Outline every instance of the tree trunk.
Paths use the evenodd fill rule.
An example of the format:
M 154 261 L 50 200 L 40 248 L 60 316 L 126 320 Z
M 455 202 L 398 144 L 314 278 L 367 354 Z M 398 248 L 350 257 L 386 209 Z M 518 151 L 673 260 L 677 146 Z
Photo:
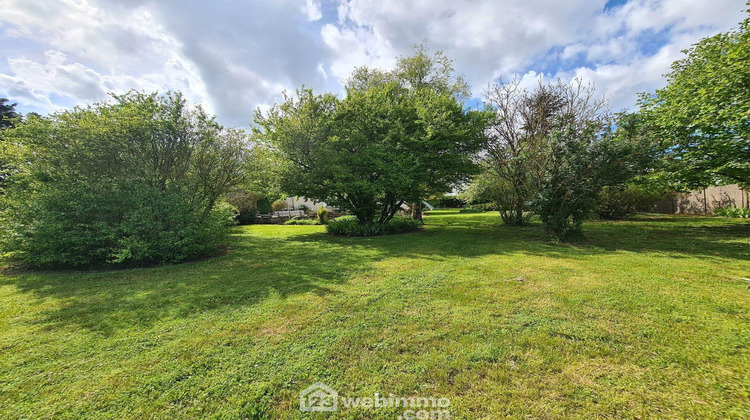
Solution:
M 412 217 L 413 219 L 423 223 L 423 205 L 420 201 L 416 203 L 412 203 L 411 207 L 412 211 Z

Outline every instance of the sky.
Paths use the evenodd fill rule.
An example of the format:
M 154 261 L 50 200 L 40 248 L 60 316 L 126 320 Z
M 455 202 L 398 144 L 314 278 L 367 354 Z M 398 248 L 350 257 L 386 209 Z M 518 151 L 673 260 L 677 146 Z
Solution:
M 343 94 L 342 83 L 356 65 L 390 69 L 399 56 L 409 55 L 413 45 L 426 40 L 433 50 L 441 50 L 454 60 L 454 68 L 470 82 L 474 102 L 481 102 L 482 92 L 493 80 L 518 78 L 531 87 L 538 78 L 571 80 L 577 77 L 593 82 L 599 94 L 603 94 L 615 111 L 634 108 L 638 92 L 650 92 L 663 86 L 671 63 L 684 55 L 680 52 L 704 37 L 734 28 L 746 15 L 746 0 L 310 0 L 196 1 L 176 0 L 0 0 L 0 95 L 18 103 L 17 111 L 45 113 L 107 99 L 109 93 L 122 93 L 132 89 L 148 91 L 182 90 L 193 104 L 201 104 L 224 125 L 246 127 L 252 122 L 253 109 L 266 108 L 283 99 L 282 92 L 303 86 Z

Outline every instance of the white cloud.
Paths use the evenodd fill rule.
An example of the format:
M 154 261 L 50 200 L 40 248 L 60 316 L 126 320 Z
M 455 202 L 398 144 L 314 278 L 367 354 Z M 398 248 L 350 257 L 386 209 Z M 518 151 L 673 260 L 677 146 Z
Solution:
M 606 93 L 616 108 L 634 105 L 636 91 L 652 90 L 662 85 L 670 63 L 680 57 L 680 50 L 710 34 L 729 29 L 743 19 L 744 0 L 630 0 L 626 4 L 605 10 L 606 0 L 442 0 L 406 2 L 399 0 L 260 0 L 252 1 L 215 0 L 209 4 L 170 0 L 2 0 L 0 8 L 0 57 L 0 94 L 40 112 L 101 99 L 110 91 L 179 89 L 214 112 L 224 124 L 247 125 L 256 106 L 266 107 L 280 99 L 281 90 L 292 90 L 303 84 L 316 89 L 341 90 L 341 83 L 355 66 L 391 67 L 399 55 L 409 55 L 412 45 L 425 40 L 454 59 L 456 69 L 467 77 L 477 96 L 492 79 L 520 73 L 526 82 L 539 76 L 570 78 L 580 75 L 595 81 L 599 92 Z
M 376 50 L 382 55 L 408 54 L 410 45 L 427 38 L 434 48 L 441 49 L 454 59 L 457 70 L 466 75 L 477 96 L 487 82 L 504 74 L 507 80 L 519 72 L 525 79 L 540 72 L 554 77 L 571 78 L 577 76 L 589 77 L 595 81 L 598 91 L 611 98 L 614 107 L 634 106 L 637 91 L 652 90 L 664 84 L 662 75 L 668 71 L 670 62 L 680 57 L 679 52 L 705 36 L 728 29 L 741 20 L 744 0 L 721 2 L 710 0 L 632 0 L 622 6 L 604 10 L 605 0 L 546 1 L 542 0 L 512 1 L 439 0 L 428 2 L 341 0 L 339 7 L 339 24 L 332 28 L 324 28 L 323 38 L 335 53 L 331 66 L 337 78 L 347 74 L 355 63 L 375 65 L 375 55 L 364 52 Z M 351 41 L 343 46 L 339 37 L 331 37 L 343 24 Z M 361 48 L 356 51 L 352 45 L 355 37 Z
M 307 16 L 308 20 L 313 21 L 320 20 L 322 17 L 322 13 L 320 9 L 320 5 L 318 1 L 312 0 L 306 0 L 305 3 L 304 9 L 303 9 Z

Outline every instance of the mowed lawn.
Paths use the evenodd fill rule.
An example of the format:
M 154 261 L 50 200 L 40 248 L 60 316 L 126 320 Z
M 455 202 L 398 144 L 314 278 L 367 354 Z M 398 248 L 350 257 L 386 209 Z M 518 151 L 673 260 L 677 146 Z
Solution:
M 455 211 L 432 211 L 423 232 L 386 237 L 360 238 L 329 237 L 320 226 L 251 226 L 235 228 L 228 255 L 175 266 L 105 272 L 7 272 L 0 277 L 0 419 L 161 418 L 396 418 L 402 409 L 356 408 L 312 416 L 299 410 L 299 391 L 320 380 L 346 397 L 370 397 L 374 394 L 449 398 L 451 418 L 750 418 L 750 284 L 740 278 L 750 278 L 750 222 L 727 219 L 652 215 L 619 222 L 591 222 L 584 225 L 588 240 L 575 246 L 545 242 L 540 224 L 518 229 L 501 225 L 497 213 L 460 214 Z

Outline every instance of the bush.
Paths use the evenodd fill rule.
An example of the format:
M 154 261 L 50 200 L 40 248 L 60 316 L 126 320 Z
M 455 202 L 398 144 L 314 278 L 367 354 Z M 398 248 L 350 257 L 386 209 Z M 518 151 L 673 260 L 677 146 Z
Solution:
M 462 199 L 458 197 L 454 196 L 441 195 L 441 196 L 432 197 L 426 201 L 431 205 L 438 208 L 459 208 L 464 207 L 467 203 Z
M 316 219 L 304 218 L 295 217 L 288 221 L 284 222 L 284 225 L 318 225 L 323 224 L 318 220 Z
M 4 130 L 3 141 L 16 145 L 17 154 L 11 155 L 0 152 L 0 160 L 10 159 L 15 172 L 8 180 L 6 194 L 0 195 L 0 251 L 12 253 L 19 261 L 33 266 L 52 267 L 82 267 L 112 264 L 145 264 L 178 262 L 213 252 L 224 238 L 237 213 L 235 207 L 218 199 L 243 180 L 242 164 L 246 151 L 246 137 L 242 132 L 223 129 L 199 108 L 190 109 L 179 94 L 149 95 L 133 92 L 116 98 L 116 103 L 105 103 L 58 113 L 46 118 L 32 118 L 12 130 Z
M 245 225 L 254 223 L 257 215 L 256 204 L 258 200 L 258 196 L 248 191 L 242 190 L 236 190 L 228 194 L 227 198 L 227 202 L 235 207 L 238 212 L 236 219 L 239 225 Z
M 342 216 L 328 222 L 326 229 L 329 234 L 347 236 L 366 236 L 385 235 L 412 232 L 420 229 L 422 223 L 409 217 L 395 217 L 385 224 L 371 223 L 367 223 L 361 224 L 355 216 Z
M 270 200 L 266 197 L 260 197 L 258 200 L 256 205 L 258 214 L 268 214 L 272 212 L 272 204 Z
M 630 214 L 640 211 L 647 211 L 651 210 L 656 202 L 663 198 L 665 194 L 662 192 L 651 192 L 637 186 L 628 186 L 626 187 L 606 187 L 600 192 L 598 206 L 596 212 L 598 216 L 604 219 L 615 220 L 624 218 Z
M 287 208 L 287 202 L 282 200 L 276 200 L 278 201 L 274 201 L 271 205 L 271 210 L 274 212 L 278 212 L 283 210 Z
M 330 211 L 321 205 L 322 206 L 318 207 L 317 214 L 317 218 L 321 224 L 326 224 L 330 215 Z
M 132 264 L 177 262 L 209 253 L 216 249 L 216 244 L 224 238 L 237 213 L 234 207 L 226 203 L 215 206 L 205 214 L 190 207 L 182 196 L 139 185 L 123 191 L 114 187 L 108 190 L 101 185 L 78 184 L 59 190 L 52 190 L 15 208 L 15 220 L 29 220 L 28 224 L 17 226 L 13 240 L 8 246 L 17 251 L 16 258 L 29 265 L 43 267 L 76 267 L 128 263 Z
M 714 210 L 715 214 L 720 217 L 739 218 L 750 218 L 750 208 L 722 207 L 724 208 L 718 208 Z
M 254 207 L 250 207 L 237 212 L 236 220 L 238 225 L 246 225 L 254 223 L 258 214 Z
M 485 211 L 481 208 L 475 207 L 469 207 L 459 210 L 459 213 L 481 213 Z

